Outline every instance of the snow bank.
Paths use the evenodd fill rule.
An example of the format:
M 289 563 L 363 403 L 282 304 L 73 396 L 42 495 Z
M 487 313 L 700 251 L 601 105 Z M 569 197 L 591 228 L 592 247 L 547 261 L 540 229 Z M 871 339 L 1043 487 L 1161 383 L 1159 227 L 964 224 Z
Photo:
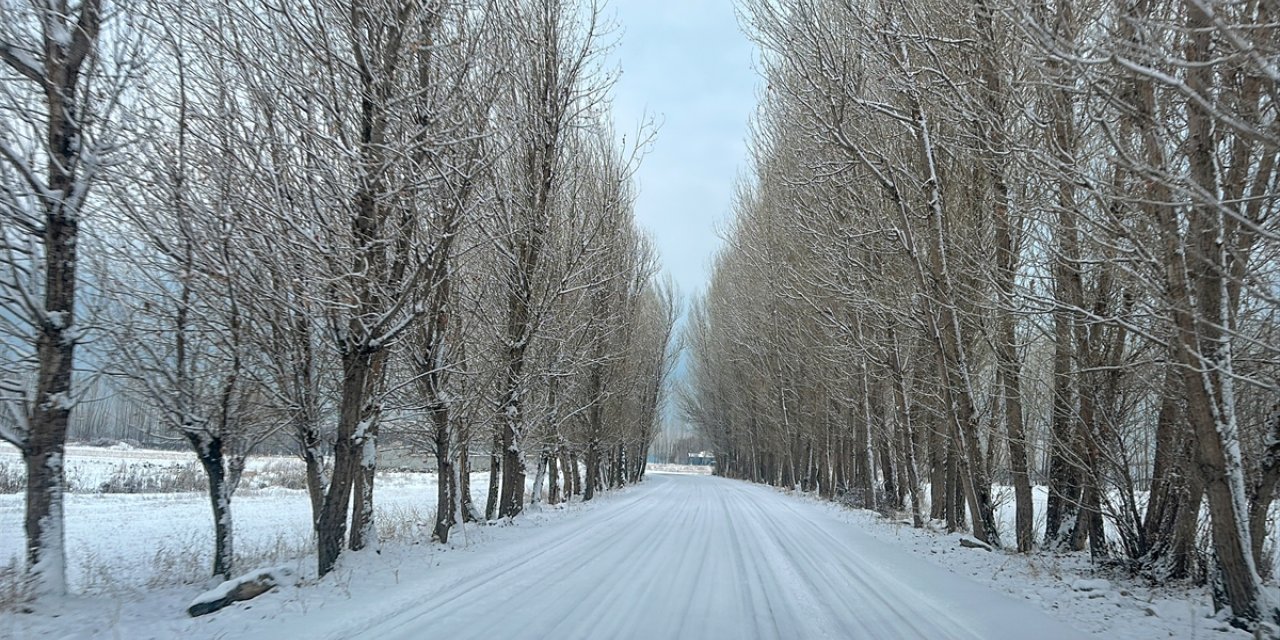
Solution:
M 793 494 L 799 499 L 822 505 L 855 529 L 895 545 L 948 570 L 1013 597 L 1037 605 L 1052 617 L 1068 622 L 1079 629 L 1113 640 L 1148 640 L 1156 638 L 1218 638 L 1222 640 L 1248 640 L 1253 635 L 1231 627 L 1215 613 L 1208 589 L 1184 585 L 1153 585 L 1112 572 L 1091 562 L 1088 552 L 1018 554 L 1007 549 L 995 549 L 990 554 L 961 547 L 962 533 L 945 533 L 943 522 L 928 523 L 925 529 L 915 529 L 906 523 L 887 521 L 874 512 L 844 508 L 810 495 Z

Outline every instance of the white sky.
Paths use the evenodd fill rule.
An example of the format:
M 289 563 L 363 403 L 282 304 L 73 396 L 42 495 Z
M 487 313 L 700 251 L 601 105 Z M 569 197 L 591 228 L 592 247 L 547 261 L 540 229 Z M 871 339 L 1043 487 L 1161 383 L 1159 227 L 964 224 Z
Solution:
M 700 294 L 709 275 L 711 258 L 721 243 L 717 233 L 727 217 L 735 178 L 745 166 L 748 121 L 755 104 L 755 49 L 739 29 L 732 0 L 610 0 L 605 15 L 613 14 L 620 29 L 620 41 L 611 58 L 621 72 L 613 91 L 617 131 L 634 133 L 646 113 L 661 124 L 656 141 L 639 169 L 636 212 L 639 223 L 653 235 L 665 271 L 674 278 L 683 296 Z

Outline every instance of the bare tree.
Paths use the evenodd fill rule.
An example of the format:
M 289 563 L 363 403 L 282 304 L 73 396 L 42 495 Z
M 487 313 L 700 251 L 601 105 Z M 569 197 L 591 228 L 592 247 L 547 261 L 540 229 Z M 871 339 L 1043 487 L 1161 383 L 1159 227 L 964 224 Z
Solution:
M 525 368 L 559 280 L 547 273 L 545 250 L 556 209 L 566 205 L 566 150 L 569 132 L 597 109 L 608 80 L 596 68 L 602 49 L 599 41 L 602 25 L 599 7 L 592 3 L 584 7 L 554 0 L 540 0 L 519 6 L 505 21 L 518 46 L 513 54 L 519 69 L 508 98 L 512 143 L 510 198 L 501 203 L 500 220 L 494 233 L 503 270 L 500 281 L 505 295 L 504 324 L 505 371 L 502 377 L 498 410 L 502 427 L 495 440 L 501 451 L 501 487 L 497 515 L 507 517 L 516 516 L 522 510 L 526 471 L 522 441 L 530 428 L 524 402 L 534 375 Z
M 231 500 L 251 452 L 272 433 L 249 370 L 252 364 L 243 300 L 248 292 L 242 275 L 248 256 L 239 242 L 246 223 L 239 158 L 245 157 L 248 146 L 231 115 L 234 111 L 228 85 L 217 80 L 193 86 L 193 74 L 218 79 L 219 70 L 188 60 L 185 29 L 180 26 L 160 36 L 169 59 L 152 62 L 174 69 L 173 102 L 149 101 L 149 113 L 171 115 L 157 119 L 134 157 L 136 170 L 113 200 L 120 215 L 116 228 L 120 236 L 138 238 L 106 250 L 108 261 L 99 279 L 115 307 L 110 329 L 110 374 L 125 381 L 124 388 L 152 407 L 161 425 L 187 443 L 206 473 L 214 524 L 213 575 L 229 579 L 235 572 Z
M 332 457 L 333 470 L 316 519 L 320 573 L 330 572 L 343 546 L 351 517 L 350 547 L 357 550 L 374 543 L 373 502 L 377 441 L 390 349 L 422 315 L 418 297 L 430 269 L 430 243 L 419 242 L 427 228 L 411 205 L 419 176 L 407 171 L 421 145 L 446 143 L 419 132 L 422 122 L 413 102 L 399 95 L 420 78 L 413 52 L 429 43 L 430 10 L 416 2 L 363 3 L 355 9 L 317 1 L 288 14 L 252 2 L 231 8 L 224 18 L 235 29 L 213 31 L 214 41 L 227 52 L 252 112 L 263 119 L 267 147 L 280 153 L 262 161 L 274 171 L 252 177 L 262 182 L 259 199 L 249 205 L 268 223 L 256 226 L 260 233 L 274 235 L 256 246 L 277 248 L 261 259 L 285 261 L 275 273 L 300 273 L 303 281 L 277 295 L 312 295 L 316 314 L 323 318 L 324 351 L 337 357 L 336 424 Z M 269 17 L 264 21 L 237 21 L 233 16 L 240 10 Z M 310 433 L 303 438 L 309 448 L 316 438 Z M 313 328 L 302 322 L 296 326 L 308 334 Z M 305 335 L 292 342 L 308 346 Z
M 103 181 L 122 139 L 112 127 L 122 96 L 135 79 L 137 44 L 121 21 L 110 46 L 103 46 L 105 9 L 101 0 L 86 0 L 76 3 L 58 1 L 0 4 L 0 65 L 4 73 L 0 97 L 0 201 L 6 213 L 0 223 L 0 298 L 6 374 L 1 384 L 6 418 L 0 422 L 0 435 L 22 451 L 27 473 L 25 529 L 27 568 L 36 593 L 60 594 L 66 592 L 63 541 L 64 448 L 70 415 L 77 398 L 73 386 L 76 346 L 83 340 L 86 324 L 76 322 L 79 249 L 94 187 Z

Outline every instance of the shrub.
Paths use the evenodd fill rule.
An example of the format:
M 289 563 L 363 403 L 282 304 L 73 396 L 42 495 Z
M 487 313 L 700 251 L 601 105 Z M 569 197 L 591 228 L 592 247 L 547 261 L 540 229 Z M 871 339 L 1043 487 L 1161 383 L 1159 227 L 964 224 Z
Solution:
M 194 462 L 183 464 L 176 463 L 165 465 L 149 462 L 139 462 L 131 463 L 121 462 L 108 479 L 101 483 L 97 489 L 98 493 L 162 493 L 195 492 L 207 490 L 207 481 L 201 465 Z
M 22 610 L 32 599 L 32 594 L 20 561 L 15 558 L 4 564 L 0 564 L 0 612 L 9 612 Z
M 435 513 L 433 509 L 422 512 L 415 507 L 398 505 L 390 507 L 383 507 L 375 505 L 374 523 L 377 528 L 379 540 L 385 541 L 394 541 L 404 543 L 418 543 L 430 540 L 435 518 Z
M 18 493 L 24 491 L 26 486 L 26 481 L 25 471 L 21 462 L 13 462 L 0 460 L 0 494 L 13 493 Z
M 276 459 L 268 462 L 257 469 L 251 469 L 244 471 L 241 481 L 241 486 L 250 489 L 273 487 L 298 490 L 306 490 L 306 478 L 305 467 L 300 460 L 292 460 Z

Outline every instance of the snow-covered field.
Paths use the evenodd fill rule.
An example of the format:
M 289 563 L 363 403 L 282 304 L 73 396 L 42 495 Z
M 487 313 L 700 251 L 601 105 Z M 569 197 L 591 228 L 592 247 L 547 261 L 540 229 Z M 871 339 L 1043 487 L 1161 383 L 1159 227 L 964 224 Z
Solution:
M 191 453 L 120 448 L 71 447 L 67 453 L 68 476 L 74 480 L 66 505 L 68 579 L 72 589 L 89 595 L 178 584 L 203 584 L 211 565 L 213 525 L 207 494 L 195 492 L 119 494 L 91 492 L 124 467 L 161 475 L 195 462 Z M 309 503 L 304 490 L 275 487 L 254 488 L 266 481 L 254 477 L 290 465 L 302 466 L 297 459 L 261 457 L 250 460 L 241 489 L 236 492 L 232 505 L 236 552 L 243 567 L 285 562 L 308 562 L 312 544 Z M 390 472 L 380 473 L 375 487 L 375 503 L 384 537 L 413 541 L 430 534 L 437 488 L 435 474 Z M 17 564 L 23 552 L 23 494 L 0 494 L 0 567 Z M 481 504 L 488 486 L 487 472 L 472 474 L 472 491 Z M 22 464 L 15 449 L 0 448 L 0 464 Z
M 148 484 L 167 483 L 166 492 L 184 489 L 203 490 L 205 478 L 193 452 L 135 448 L 121 443 L 108 447 L 69 445 L 66 449 L 66 479 L 71 493 L 134 493 L 138 489 L 146 489 Z M 251 489 L 290 484 L 301 486 L 304 465 L 297 457 L 257 456 L 248 459 L 240 487 Z M 19 452 L 7 443 L 0 443 L 0 474 L 22 474 L 23 465 Z

